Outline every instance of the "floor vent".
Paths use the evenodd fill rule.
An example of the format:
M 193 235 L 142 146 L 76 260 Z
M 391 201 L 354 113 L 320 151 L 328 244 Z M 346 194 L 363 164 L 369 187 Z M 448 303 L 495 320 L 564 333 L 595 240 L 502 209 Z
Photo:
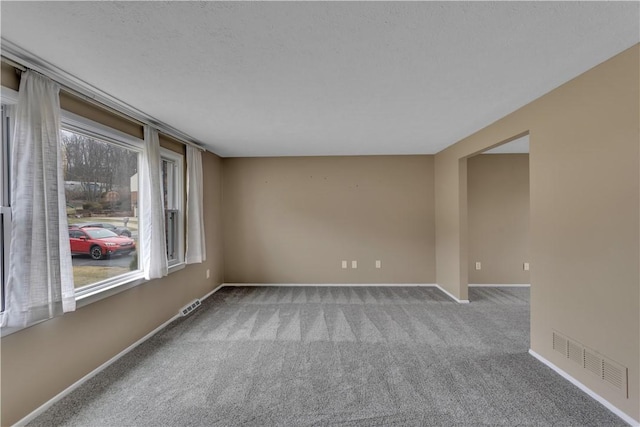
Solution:
M 199 299 L 197 299 L 192 302 L 187 305 L 188 306 L 183 307 L 180 311 L 181 316 L 186 316 L 194 310 L 201 305 L 201 303 Z
M 628 369 L 590 349 L 587 348 L 578 342 L 568 338 L 560 333 L 553 331 L 552 340 L 552 345 L 553 349 L 593 374 L 602 381 L 615 388 L 628 398 Z

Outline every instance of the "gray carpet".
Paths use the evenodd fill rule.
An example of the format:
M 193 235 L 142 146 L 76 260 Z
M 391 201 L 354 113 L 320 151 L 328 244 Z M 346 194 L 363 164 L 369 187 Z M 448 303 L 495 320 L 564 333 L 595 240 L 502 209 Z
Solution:
M 234 287 L 221 289 L 188 317 L 180 319 L 70 394 L 31 423 L 35 426 L 128 426 L 325 425 L 408 426 L 514 425 L 603 426 L 625 425 L 620 419 L 529 355 L 529 290 L 525 288 L 470 288 L 471 305 L 457 305 L 436 288 L 396 287 Z

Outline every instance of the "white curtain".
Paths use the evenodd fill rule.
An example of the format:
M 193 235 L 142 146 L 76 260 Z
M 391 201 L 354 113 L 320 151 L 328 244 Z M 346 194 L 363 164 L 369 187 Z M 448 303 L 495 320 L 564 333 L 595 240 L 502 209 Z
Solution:
M 145 142 L 140 169 L 140 181 L 141 215 L 142 231 L 140 235 L 141 243 L 141 256 L 142 268 L 147 280 L 168 275 L 168 266 L 165 233 L 164 196 L 162 188 L 161 161 L 158 132 L 149 126 L 145 126 L 144 135 Z
M 6 307 L 2 323 L 8 327 L 23 327 L 76 309 L 64 189 L 63 164 L 60 142 L 60 121 L 59 86 L 47 78 L 32 71 L 27 71 L 22 75 L 15 115 L 11 157 L 11 197 L 12 225 L 8 280 L 6 291 Z
M 187 168 L 187 206 L 186 213 L 187 219 L 186 242 L 186 254 L 185 256 L 187 264 L 200 263 L 206 260 L 206 248 L 204 224 L 203 209 L 203 186 L 202 163 L 202 154 L 200 149 L 190 146 L 186 146 Z

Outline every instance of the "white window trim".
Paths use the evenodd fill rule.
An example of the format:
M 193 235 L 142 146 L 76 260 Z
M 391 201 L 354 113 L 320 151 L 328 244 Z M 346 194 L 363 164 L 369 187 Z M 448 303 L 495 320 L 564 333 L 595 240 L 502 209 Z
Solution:
M 185 236 L 184 217 L 185 219 L 184 202 L 184 157 L 178 153 L 161 147 L 161 158 L 175 163 L 177 170 L 174 171 L 174 182 L 176 194 L 174 194 L 174 203 L 172 209 L 176 209 L 178 212 L 178 219 L 177 224 L 178 234 L 177 251 L 178 255 L 177 259 L 171 260 L 169 262 L 169 268 L 180 264 L 184 264 L 185 248 L 184 246 Z
M 9 197 L 9 179 L 5 181 L 3 176 L 2 183 L 3 188 L 0 188 L 0 210 L 4 219 L 4 230 L 2 230 L 5 235 L 10 234 L 11 230 L 11 216 L 10 201 L 4 199 Z M 5 87 L 0 87 L 0 104 L 11 106 L 16 104 L 18 100 L 18 92 L 12 89 Z M 8 172 L 8 167 L 5 167 L 8 160 L 5 155 L 9 156 L 10 153 L 5 153 L 5 145 L 4 134 L 0 141 L 0 164 L 2 167 L 2 174 Z M 8 260 L 9 250 L 9 239 L 0 243 L 4 245 L 3 250 L 4 255 Z M 0 275 L 5 276 L 8 272 L 4 270 L 4 266 L 0 266 Z M 4 289 L 0 289 L 0 298 L 5 298 Z M 0 305 L 0 323 L 4 314 Z M 8 328 L 3 328 L 2 335 L 3 336 Z M 4 115 L 0 118 L 4 121 Z
M 61 110 L 61 124 L 63 128 L 105 141 L 141 153 L 144 148 L 144 140 L 125 133 L 73 113 Z M 148 282 L 144 277 L 143 270 L 138 270 L 88 285 L 76 291 L 76 304 L 79 308 Z M 184 268 L 184 248 L 180 247 L 181 261 L 169 264 L 169 274 Z M 180 157 L 178 161 L 183 162 L 179 154 L 166 150 L 168 154 L 161 151 L 163 157 L 174 161 L 173 155 Z M 142 258 L 140 252 L 142 248 L 138 245 L 138 259 Z M 182 179 L 180 175 L 177 185 L 183 185 Z M 139 207 L 144 210 L 144 205 Z
M 130 149 L 140 152 L 144 149 L 144 140 L 67 111 L 61 109 L 61 126 L 66 129 L 109 142 Z M 150 282 L 144 279 L 142 269 L 92 284 L 76 292 L 76 307 L 80 308 L 109 297 L 132 288 Z M 179 167 L 177 172 L 175 185 L 182 190 L 176 199 L 176 208 L 180 211 L 178 227 L 179 231 L 178 247 L 179 259 L 170 263 L 168 271 L 169 275 L 186 267 L 184 260 L 184 217 L 184 156 L 161 147 L 161 156 L 176 163 Z M 15 105 L 18 100 L 18 91 L 0 85 L 0 100 L 2 104 Z M 3 328 L 0 333 L 2 337 L 18 331 L 23 328 Z
M 140 139 L 70 112 L 61 110 L 61 128 L 65 130 L 75 132 L 107 142 L 136 152 L 140 155 L 144 147 L 144 141 Z M 140 284 L 140 280 L 143 276 L 143 271 L 139 268 L 138 270 L 123 274 L 87 285 L 76 290 L 76 302 L 89 300 L 93 302 L 103 298 L 102 293 L 117 288 L 133 283 Z M 139 260 L 142 248 L 138 245 L 137 249 Z
M 10 88 L 4 86 L 0 86 L 0 99 L 2 104 L 10 104 L 8 105 L 16 104 L 18 101 L 18 95 L 19 95 L 18 91 L 16 91 Z
M 133 276 L 126 276 L 122 275 L 118 276 L 121 280 L 117 281 L 114 280 L 113 283 L 107 283 L 96 289 L 86 289 L 82 294 L 76 293 L 76 307 L 80 308 L 90 304 L 101 300 L 135 287 L 150 282 L 144 278 L 144 273 Z M 169 267 L 169 274 L 184 269 L 186 266 L 183 262 Z
M 70 112 L 63 110 L 61 112 L 61 126 L 69 130 L 73 131 L 111 143 L 113 143 L 119 146 L 136 151 L 141 153 L 144 148 L 144 140 L 104 125 Z

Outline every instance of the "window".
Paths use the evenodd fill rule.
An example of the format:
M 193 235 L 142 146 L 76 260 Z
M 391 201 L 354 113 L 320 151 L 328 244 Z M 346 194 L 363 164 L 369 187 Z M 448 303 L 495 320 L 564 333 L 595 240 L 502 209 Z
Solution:
M 83 291 L 94 291 L 120 282 L 133 280 L 141 275 L 138 253 L 139 244 L 138 173 L 142 141 L 67 113 L 63 117 L 61 140 L 66 202 L 74 280 L 74 284 L 80 296 Z
M 164 197 L 165 221 L 165 230 L 167 246 L 167 255 L 169 266 L 175 265 L 183 262 L 184 254 L 184 237 L 183 190 L 183 160 L 182 156 L 174 152 L 164 149 L 161 150 L 162 161 L 161 166 Z
M 138 172 L 145 141 L 68 112 L 63 111 L 61 121 L 61 139 L 66 205 L 76 298 L 88 303 L 112 294 L 115 288 L 125 289 L 140 283 L 143 278 L 139 256 L 139 221 L 141 208 L 138 204 L 139 179 Z M 173 269 L 180 268 L 184 261 L 184 155 L 162 148 L 161 153 L 162 184 L 165 198 L 166 236 L 169 266 Z M 8 272 L 11 226 L 10 191 L 10 115 L 12 106 L 17 100 L 17 92 L 2 89 L 2 104 L 0 159 L 0 300 L 3 312 L 6 280 Z
M 0 240 L 2 243 L 0 245 L 0 311 L 4 311 L 5 307 L 4 295 L 8 272 L 9 246 L 10 246 L 11 228 L 10 193 L 9 176 L 10 136 L 10 106 L 6 104 L 2 104 L 1 108 L 2 124 L 1 123 L 2 134 L 0 150 Z

